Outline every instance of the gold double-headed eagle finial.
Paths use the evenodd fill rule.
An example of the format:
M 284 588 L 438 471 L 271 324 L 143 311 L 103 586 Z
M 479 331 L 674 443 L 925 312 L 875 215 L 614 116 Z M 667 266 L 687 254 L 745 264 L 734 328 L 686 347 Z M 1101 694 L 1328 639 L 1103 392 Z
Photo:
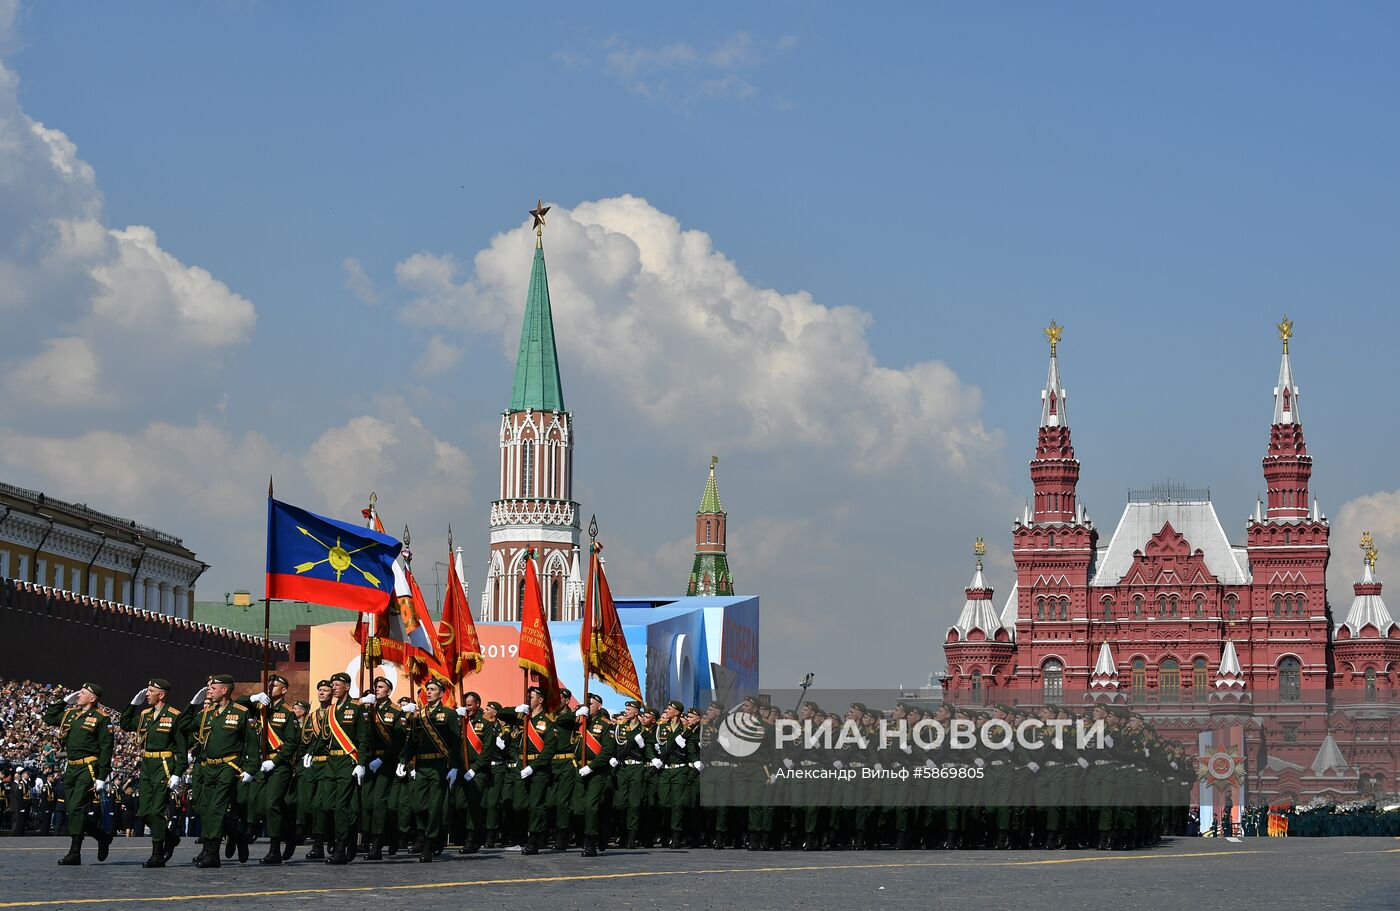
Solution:
M 1056 355 L 1057 345 L 1062 336 L 1064 327 L 1060 326 L 1053 320 L 1047 328 L 1046 327 L 1043 331 L 1050 345 L 1052 357 Z
M 719 462 L 719 457 L 716 455 L 712 455 L 710 467 L 712 473 Z
M 1293 322 L 1285 315 L 1281 321 L 1276 327 L 1283 344 L 1283 352 L 1288 354 L 1289 341 L 1293 333 Z
M 974 552 L 977 562 L 977 567 L 980 571 L 983 567 L 982 561 L 986 551 L 986 546 L 983 538 L 979 536 L 975 539 L 974 546 Z
M 1373 536 L 1370 531 L 1365 531 L 1362 536 L 1360 546 L 1363 551 L 1365 561 L 1370 568 L 1374 572 L 1378 555 L 1378 550 L 1375 545 Z

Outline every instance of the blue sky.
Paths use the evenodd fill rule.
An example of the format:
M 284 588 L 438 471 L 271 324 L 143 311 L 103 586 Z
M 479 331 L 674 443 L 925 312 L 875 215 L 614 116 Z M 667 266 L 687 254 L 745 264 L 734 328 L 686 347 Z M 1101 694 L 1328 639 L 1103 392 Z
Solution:
M 700 8 L 345 4 L 336 8 L 230 3 L 27 4 L 14 17 L 2 49 L 14 124 L 29 118 L 65 135 L 93 174 L 78 190 L 33 155 L 14 160 L 2 260 L 29 277 L 0 298 L 11 319 L 7 358 L 48 350 L 52 360 L 13 368 L 0 459 L 6 479 L 134 515 L 184 535 L 214 568 L 200 585 L 206 595 L 256 583 L 260 478 L 277 469 L 287 499 L 343 512 L 374 484 L 389 521 L 413 521 L 418 536 L 452 521 L 480 586 L 498 412 L 505 405 L 529 255 L 523 215 L 538 194 L 562 209 L 546 238 L 567 400 L 580 426 L 578 496 L 614 535 L 615 589 L 678 590 L 688 569 L 686 537 L 710 451 L 721 453 L 721 486 L 740 550 L 732 559 L 741 587 L 764 596 L 764 671 L 780 681 L 829 660 L 856 604 L 880 602 L 882 620 L 856 633 L 857 658 L 829 682 L 868 685 L 913 681 L 942 666 L 940 635 L 961 604 L 973 536 L 989 538 L 994 584 L 1007 591 L 1009 523 L 1024 497 L 1046 352 L 1039 329 L 1053 317 L 1067 326 L 1062 363 L 1086 503 L 1108 534 L 1128 488 L 1169 478 L 1212 488 L 1222 521 L 1236 541 L 1257 491 L 1279 349 L 1271 327 L 1285 311 L 1296 320 L 1295 366 L 1322 509 L 1335 518 L 1334 600 L 1346 592 L 1361 522 L 1400 546 L 1400 486 L 1390 454 L 1400 441 L 1384 382 L 1400 324 L 1400 121 L 1395 115 L 1400 16 L 1391 5 L 962 6 L 923 3 L 871 12 L 835 3 L 710 4 Z M 34 253 L 33 228 L 56 220 L 151 228 L 165 260 L 131 237 L 82 251 L 74 278 Z M 608 269 L 651 274 L 584 229 L 665 248 L 679 233 L 705 234 L 714 255 L 662 266 L 664 292 L 632 294 Z M 123 276 L 184 275 L 206 269 L 213 287 L 171 292 L 162 310 Z M 693 318 L 737 280 L 750 301 L 725 310 L 743 328 L 696 328 Z M 91 356 L 90 381 L 57 394 L 34 386 L 69 358 Z M 768 292 L 819 308 L 767 325 Z M 142 268 L 100 270 L 139 248 Z M 906 386 L 869 405 L 891 375 Z

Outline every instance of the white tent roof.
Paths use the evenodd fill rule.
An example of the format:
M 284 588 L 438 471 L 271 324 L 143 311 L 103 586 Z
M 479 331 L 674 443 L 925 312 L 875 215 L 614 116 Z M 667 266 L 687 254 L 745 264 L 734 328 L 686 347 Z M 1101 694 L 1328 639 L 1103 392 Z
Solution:
M 1096 586 L 1116 586 L 1132 566 L 1134 552 L 1144 549 L 1149 539 L 1169 523 L 1187 542 L 1192 549 L 1202 549 L 1207 567 L 1225 585 L 1249 584 L 1250 577 L 1229 541 L 1210 501 L 1174 502 L 1129 502 L 1090 583 Z

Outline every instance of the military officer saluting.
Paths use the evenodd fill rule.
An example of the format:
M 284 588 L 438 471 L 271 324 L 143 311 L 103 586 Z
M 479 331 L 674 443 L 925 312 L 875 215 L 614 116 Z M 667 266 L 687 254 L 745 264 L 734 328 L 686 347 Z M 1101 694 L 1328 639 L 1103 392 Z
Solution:
M 208 699 L 208 707 L 200 712 L 195 734 L 200 750 L 198 764 L 199 780 L 196 790 L 196 812 L 200 818 L 203 849 L 194 864 L 202 868 L 216 868 L 221 866 L 218 849 L 222 839 L 228 831 L 239 784 L 252 781 L 251 769 L 258 768 L 257 728 L 247 708 L 232 699 L 235 680 L 231 675 L 221 674 L 210 677 L 207 687 L 195 695 L 192 705 L 203 705 Z
M 105 789 L 111 770 L 113 741 L 107 716 L 96 706 L 103 690 L 96 683 L 85 683 L 79 690 L 46 706 L 42 716 L 45 723 L 59 728 L 58 747 L 67 755 L 67 765 L 62 779 L 65 790 L 68 827 L 71 843 L 68 853 L 59 861 L 60 865 L 81 865 L 81 848 L 85 831 L 98 841 L 98 861 L 106 860 L 112 838 L 101 829 L 96 820 L 87 814 L 88 808 Z
M 291 843 L 295 836 L 295 820 L 288 808 L 288 797 L 291 792 L 295 758 L 300 741 L 300 732 L 297 717 L 285 699 L 288 688 L 288 680 L 278 673 L 268 676 L 268 692 L 253 694 L 248 700 L 258 718 L 261 757 L 253 817 L 261 816 L 265 822 L 270 842 L 268 854 L 258 860 L 260 864 L 280 864 L 284 861 L 283 846 Z
M 411 713 L 403 756 L 405 760 L 396 770 L 401 777 L 411 773 L 412 810 L 417 822 L 421 862 L 431 862 L 443 838 L 443 815 L 446 796 L 450 787 L 456 782 L 461 764 L 461 734 L 457 713 L 440 702 L 447 685 L 435 676 L 424 684 L 427 702 L 420 711 Z
M 138 814 L 150 830 L 152 838 L 152 854 L 141 866 L 148 868 L 162 868 L 180 839 L 168 833 L 168 793 L 179 788 L 186 761 L 185 725 L 179 721 L 182 711 L 166 704 L 170 683 L 162 678 L 151 678 L 147 686 L 138 691 L 122 714 L 119 723 L 122 730 L 135 733 L 141 750 Z

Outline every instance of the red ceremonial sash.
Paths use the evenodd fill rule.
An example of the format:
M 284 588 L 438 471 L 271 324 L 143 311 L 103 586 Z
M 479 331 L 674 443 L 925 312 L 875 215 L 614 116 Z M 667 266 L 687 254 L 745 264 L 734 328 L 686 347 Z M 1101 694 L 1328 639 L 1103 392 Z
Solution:
M 284 742 L 271 725 L 271 708 L 263 706 L 263 724 L 269 749 L 274 752 L 280 750 Z
M 479 756 L 483 751 L 483 744 L 473 725 L 469 719 L 463 724 L 463 733 L 467 742 L 475 753 Z
M 327 708 L 326 714 L 329 721 L 332 734 L 342 750 L 358 765 L 358 753 L 352 740 L 342 727 L 338 718 L 338 705 Z
M 536 753 L 542 752 L 544 748 L 544 743 L 538 731 L 536 730 L 532 719 L 528 719 L 525 728 L 525 732 L 530 744 Z
M 585 756 L 589 753 L 595 756 L 599 755 L 602 751 L 602 745 L 593 735 L 588 727 L 588 720 L 585 716 L 581 721 L 580 729 L 585 747 Z

